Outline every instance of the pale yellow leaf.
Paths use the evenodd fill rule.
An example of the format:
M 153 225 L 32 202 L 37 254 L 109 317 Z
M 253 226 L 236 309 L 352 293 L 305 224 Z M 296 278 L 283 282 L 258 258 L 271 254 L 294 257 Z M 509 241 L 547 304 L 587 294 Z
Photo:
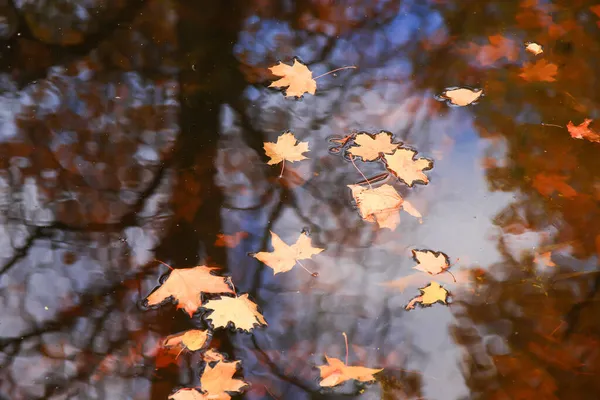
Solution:
M 291 270 L 299 260 L 311 258 L 314 255 L 321 253 L 324 249 L 312 247 L 310 238 L 306 233 L 301 233 L 295 244 L 290 246 L 281 240 L 279 236 L 271 231 L 271 241 L 273 248 L 273 252 L 258 252 L 253 256 L 271 268 L 272 268 L 275 274 Z
M 305 93 L 315 94 L 316 88 L 316 82 L 312 77 L 312 73 L 307 66 L 295 59 L 292 66 L 280 62 L 276 65 L 269 68 L 272 73 L 277 76 L 281 76 L 282 78 L 275 81 L 270 84 L 269 87 L 283 88 L 286 87 L 285 93 L 286 97 L 301 97 Z
M 483 93 L 482 89 L 457 88 L 455 89 L 450 89 L 443 92 L 440 97 L 449 100 L 451 104 L 459 106 L 466 106 L 474 102 L 480 98 Z
M 319 384 L 323 387 L 332 387 L 351 379 L 354 379 L 363 382 L 375 381 L 374 375 L 384 369 L 375 369 L 359 366 L 348 366 L 340 360 L 336 358 L 331 358 L 326 355 L 325 356 L 327 363 L 326 365 L 319 366 L 321 381 Z
M 396 144 L 392 143 L 392 135 L 386 132 L 382 131 L 374 135 L 372 135 L 365 133 L 358 134 L 354 140 L 355 146 L 350 147 L 347 152 L 354 156 L 360 157 L 365 161 L 372 161 L 380 157 L 380 153 L 392 153 L 401 143 Z
M 385 154 L 384 156 L 388 169 L 396 175 L 401 180 L 409 186 L 412 187 L 415 182 L 422 182 L 426 184 L 429 182 L 427 177 L 422 171 L 433 168 L 433 161 L 423 158 L 413 159 L 417 153 L 415 150 L 404 148 L 398 148 L 393 154 L 389 155 Z
M 264 142 L 264 147 L 266 155 L 271 158 L 268 162 L 269 165 L 277 164 L 285 160 L 286 161 L 293 162 L 308 159 L 302 153 L 310 151 L 308 142 L 298 142 L 293 133 L 289 131 L 286 131 L 278 137 L 276 143 L 270 142 Z
M 418 263 L 417 265 L 412 268 L 428 273 L 432 275 L 438 274 L 444 271 L 449 268 L 449 262 L 448 257 L 444 253 L 431 251 L 432 250 L 412 250 L 413 256 Z
M 219 299 L 207 301 L 203 308 L 214 311 L 205 318 L 212 321 L 214 328 L 225 328 L 231 322 L 236 328 L 249 331 L 256 325 L 267 325 L 267 323 L 262 315 L 258 310 L 257 305 L 248 298 L 248 293 L 237 297 L 222 297 Z
M 163 344 L 165 347 L 169 347 L 178 345 L 183 344 L 188 350 L 195 351 L 201 349 L 204 345 L 210 336 L 210 332 L 206 330 L 201 330 L 193 329 L 184 332 L 168 336 L 164 341 Z

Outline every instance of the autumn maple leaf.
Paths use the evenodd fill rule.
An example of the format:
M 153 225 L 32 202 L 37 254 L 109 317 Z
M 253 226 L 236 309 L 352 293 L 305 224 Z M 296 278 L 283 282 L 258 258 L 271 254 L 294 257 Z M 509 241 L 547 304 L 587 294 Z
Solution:
M 222 297 L 218 299 L 207 301 L 203 308 L 213 311 L 205 318 L 212 321 L 214 328 L 226 328 L 230 321 L 236 328 L 249 331 L 256 325 L 267 325 L 267 323 L 262 315 L 258 310 L 257 305 L 248 298 L 248 294 L 244 294 L 237 297 Z
M 310 237 L 305 233 L 301 233 L 295 244 L 290 246 L 281 240 L 279 236 L 271 231 L 271 241 L 274 251 L 272 252 L 259 252 L 253 255 L 257 259 L 274 270 L 274 274 L 289 271 L 297 264 L 298 260 L 308 259 L 317 254 L 321 253 L 324 249 L 312 247 Z
M 450 104 L 458 106 L 466 106 L 471 104 L 480 98 L 483 94 L 483 89 L 457 88 L 452 88 L 445 91 L 440 95 L 435 98 L 440 101 L 444 100 L 448 101 Z
M 585 139 L 589 141 L 594 142 L 600 143 L 600 135 L 589 128 L 589 124 L 594 120 L 591 119 L 585 119 L 582 123 L 576 126 L 570 121 L 567 125 L 567 129 L 571 137 L 578 139 Z
M 180 345 L 182 345 L 189 350 L 194 351 L 201 349 L 206 343 L 210 336 L 210 332 L 206 330 L 191 329 L 184 332 L 168 336 L 163 342 L 164 347 L 170 347 Z
M 548 197 L 552 195 L 556 191 L 566 198 L 573 198 L 578 195 L 575 189 L 574 189 L 566 182 L 567 176 L 555 174 L 544 174 L 540 173 L 534 176 L 532 184 L 533 188 L 537 190 L 541 195 Z
M 436 252 L 429 250 L 416 250 L 412 249 L 413 259 L 419 263 L 415 266 L 413 268 L 427 273 L 431 275 L 442 273 L 450 267 L 449 263 L 449 259 L 447 255 L 441 252 Z
M 275 81 L 270 84 L 269 87 L 281 88 L 286 87 L 285 93 L 286 97 L 301 97 L 305 93 L 315 94 L 316 88 L 316 81 L 312 78 L 312 73 L 307 66 L 296 59 L 295 58 L 292 66 L 280 62 L 276 65 L 269 68 L 272 73 L 277 76 L 281 76 L 282 78 Z
M 448 292 L 436 282 L 432 281 L 429 285 L 425 287 L 420 289 L 423 294 L 410 300 L 405 310 L 409 310 L 414 308 L 416 303 L 420 303 L 424 305 L 430 305 L 439 301 L 445 303 L 447 298 Z
M 385 184 L 376 188 L 368 188 L 358 185 L 348 185 L 352 192 L 352 195 L 357 205 L 362 218 L 370 222 L 376 222 L 380 228 L 385 228 L 394 229 L 400 222 L 399 210 L 402 208 L 407 212 L 416 217 L 420 218 L 421 214 L 407 201 L 403 199 L 395 189 L 391 185 Z
M 343 362 L 336 358 L 325 356 L 327 363 L 326 365 L 319 366 L 321 381 L 319 384 L 323 387 L 332 387 L 351 379 L 354 379 L 363 382 L 375 381 L 374 375 L 384 369 L 375 369 L 359 366 L 348 366 Z
M 308 159 L 302 153 L 310 151 L 308 142 L 298 142 L 293 133 L 289 131 L 286 131 L 278 137 L 276 143 L 270 142 L 264 142 L 264 147 L 266 155 L 271 158 L 268 162 L 269 165 L 273 165 L 285 161 L 293 162 Z
M 202 304 L 201 297 L 201 293 L 233 293 L 233 291 L 222 277 L 211 274 L 210 272 L 218 268 L 203 266 L 196 266 L 198 267 L 183 269 L 173 269 L 164 283 L 156 290 L 147 297 L 147 304 L 151 306 L 159 304 L 171 297 L 177 300 L 177 308 L 183 308 L 191 317 Z
M 388 169 L 392 172 L 402 181 L 412 188 L 414 182 L 428 184 L 428 178 L 422 171 L 433 169 L 433 161 L 425 158 L 414 158 L 417 153 L 415 150 L 403 148 L 398 148 L 392 155 L 385 154 L 384 157 Z
M 522 72 L 519 76 L 528 81 L 541 81 L 552 82 L 556 80 L 555 77 L 558 71 L 558 67 L 556 65 L 545 60 L 540 60 L 533 64 L 531 63 L 526 63 L 523 68 Z
M 365 161 L 373 161 L 380 157 L 381 153 L 392 153 L 401 143 L 396 144 L 392 143 L 392 135 L 384 131 L 380 131 L 382 132 L 372 135 L 365 133 L 358 134 L 354 139 L 355 146 L 350 147 L 348 151 L 351 155 L 360 157 Z

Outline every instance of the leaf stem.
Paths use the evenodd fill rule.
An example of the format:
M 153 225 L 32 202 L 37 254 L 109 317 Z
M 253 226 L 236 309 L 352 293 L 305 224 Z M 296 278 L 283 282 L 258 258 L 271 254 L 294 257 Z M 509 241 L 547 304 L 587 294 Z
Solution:
M 327 75 L 341 70 L 348 69 L 355 69 L 359 67 L 355 66 L 344 66 L 346 67 L 341 67 L 330 71 L 313 78 L 315 80 Z
M 282 167 L 279 178 L 282 178 L 285 167 L 285 159 L 283 159 L 282 163 Z
M 348 340 L 347 336 L 345 332 L 342 332 L 343 337 L 344 336 L 346 352 L 345 357 L 345 364 L 348 365 L 348 356 L 349 352 L 348 347 Z
M 451 272 L 447 269 L 446 268 L 446 272 L 449 273 L 452 277 L 455 283 L 456 282 L 457 282 L 456 278 L 455 277 L 452 273 L 453 272 Z
M 311 275 L 315 277 L 319 275 L 317 274 L 319 273 L 313 272 L 309 270 L 298 260 L 295 261 L 299 264 L 297 265 L 299 265 L 305 270 L 311 274 Z
M 542 126 L 549 126 L 561 128 L 565 128 L 564 127 L 559 125 L 553 124 L 551 124 L 541 123 Z
M 168 264 L 160 260 L 156 259 L 153 260 L 157 262 L 158 262 L 166 266 L 172 271 L 175 269 Z
M 350 154 L 350 159 L 352 163 L 357 170 L 362 176 L 368 184 L 370 188 L 371 190 L 372 188 L 371 184 L 370 182 L 363 173 L 357 166 L 354 161 L 354 158 L 352 154 Z

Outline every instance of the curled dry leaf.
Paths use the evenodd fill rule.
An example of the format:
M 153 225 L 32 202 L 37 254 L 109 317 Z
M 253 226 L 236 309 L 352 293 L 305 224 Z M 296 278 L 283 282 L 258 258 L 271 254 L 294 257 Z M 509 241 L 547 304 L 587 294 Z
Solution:
M 448 89 L 441 94 L 442 95 L 436 97 L 436 99 L 441 100 L 447 100 L 450 104 L 458 106 L 466 106 L 471 104 L 480 98 L 483 94 L 483 89 L 473 89 L 462 87 L 464 88 L 456 88 Z
M 353 146 L 348 149 L 348 153 L 354 156 L 360 157 L 365 161 L 373 161 L 380 157 L 381 153 L 390 154 L 397 148 L 400 143 L 396 144 L 392 143 L 392 134 L 382 131 L 374 135 L 372 135 L 365 133 L 358 134 L 354 139 L 355 146 Z
M 302 153 L 310 151 L 308 142 L 298 142 L 293 133 L 289 131 L 286 131 L 278 137 L 276 143 L 270 142 L 264 142 L 264 147 L 266 155 L 271 158 L 268 162 L 269 165 L 277 164 L 285 160 L 291 162 L 307 159 Z
M 270 231 L 272 237 L 271 241 L 274 251 L 272 252 L 261 252 L 254 254 L 254 257 L 269 267 L 272 268 L 275 274 L 291 270 L 299 260 L 311 258 L 314 255 L 321 253 L 324 249 L 312 247 L 310 237 L 305 233 L 301 233 L 295 244 L 290 246 L 281 240 L 279 236 Z
M 185 346 L 188 350 L 195 351 L 201 349 L 205 345 L 207 341 L 210 336 L 210 332 L 206 330 L 199 330 L 193 329 L 184 332 L 168 336 L 163 342 L 164 347 L 169 347 L 181 345 Z
M 422 171 L 433 169 L 433 161 L 425 158 L 414 158 L 417 153 L 415 150 L 404 148 L 398 148 L 392 155 L 385 154 L 384 156 L 388 170 L 389 170 L 410 187 L 412 187 L 415 182 L 427 184 L 428 182 L 428 177 Z
M 413 258 L 418 264 L 412 268 L 428 273 L 428 274 L 433 275 L 438 274 L 443 272 L 450 267 L 449 263 L 449 259 L 447 255 L 441 252 L 436 252 L 429 250 L 412 250 Z
M 352 195 L 357 205 L 362 218 L 370 222 L 376 222 L 380 228 L 384 228 L 395 229 L 400 221 L 399 211 L 403 206 L 405 202 L 396 190 L 388 183 L 376 188 L 368 188 L 358 185 L 348 185 L 352 192 Z M 411 205 L 405 210 L 412 215 L 420 218 L 421 214 Z
M 219 276 L 210 274 L 215 268 L 204 266 L 196 266 L 198 267 L 183 269 L 173 269 L 167 279 L 157 290 L 150 294 L 147 298 L 148 305 L 152 306 L 161 303 L 171 297 L 177 300 L 177 308 L 183 308 L 191 317 L 198 308 L 202 305 L 201 296 L 202 293 L 233 293 L 233 291 L 226 282 L 224 278 Z
M 544 52 L 542 46 L 534 42 L 526 42 L 525 45 L 525 50 L 535 55 L 538 55 Z
M 272 73 L 277 76 L 281 76 L 282 78 L 275 81 L 270 84 L 269 87 L 283 88 L 287 87 L 285 94 L 286 97 L 302 97 L 306 93 L 315 94 L 316 88 L 316 81 L 312 78 L 312 73 L 307 66 L 296 59 L 295 58 L 292 66 L 280 62 L 276 65 L 269 68 Z
M 567 126 L 567 129 L 571 137 L 578 139 L 584 139 L 589 141 L 594 142 L 600 143 L 600 135 L 589 128 L 589 124 L 594 120 L 591 119 L 585 119 L 582 123 L 576 126 L 570 121 Z
M 536 63 L 526 63 L 523 68 L 522 72 L 519 76 L 524 79 L 528 81 L 540 81 L 551 82 L 556 81 L 555 77 L 558 71 L 558 67 L 554 64 L 542 59 L 537 61 Z
M 326 365 L 318 366 L 320 372 L 321 382 L 319 383 L 321 387 L 333 387 L 350 379 L 354 379 L 363 382 L 375 381 L 374 375 L 384 369 L 375 369 L 359 366 L 348 366 L 340 360 L 336 358 L 332 358 L 325 356 L 327 363 Z
M 231 322 L 236 328 L 249 331 L 256 325 L 267 325 L 267 323 L 262 315 L 258 310 L 257 305 L 248 298 L 248 294 L 244 294 L 237 297 L 221 297 L 220 299 L 210 300 L 203 307 L 213 312 L 205 318 L 212 321 L 214 328 L 225 328 Z
M 429 285 L 423 288 L 419 288 L 423 295 L 413 298 L 406 307 L 406 311 L 414 308 L 416 303 L 420 303 L 424 305 L 430 305 L 439 301 L 446 303 L 448 292 L 436 282 L 432 281 Z

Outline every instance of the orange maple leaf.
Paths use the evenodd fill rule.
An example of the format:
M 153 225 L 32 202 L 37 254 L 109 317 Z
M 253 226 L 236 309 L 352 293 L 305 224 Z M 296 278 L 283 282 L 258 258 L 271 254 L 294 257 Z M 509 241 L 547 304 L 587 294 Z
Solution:
M 275 274 L 291 270 L 298 262 L 298 260 L 308 259 L 317 254 L 321 253 L 324 249 L 312 247 L 310 237 L 305 233 L 301 233 L 295 244 L 290 246 L 281 240 L 279 236 L 270 231 L 272 237 L 271 241 L 274 251 L 272 252 L 259 252 L 253 255 L 257 259 L 269 267 L 272 268 Z
M 248 294 L 244 294 L 237 297 L 222 297 L 218 299 L 207 301 L 203 308 L 213 311 L 205 318 L 212 321 L 214 328 L 226 328 L 230 321 L 236 328 L 249 331 L 256 325 L 268 325 L 263 316 L 258 310 L 257 305 L 248 298 Z
M 435 281 L 431 281 L 429 285 L 423 288 L 420 288 L 422 295 L 416 297 L 410 300 L 410 301 L 406 307 L 406 311 L 414 308 L 416 303 L 420 303 L 424 305 L 430 305 L 435 303 L 439 301 L 445 303 L 447 298 L 448 292 Z
M 368 188 L 358 185 L 348 185 L 352 192 L 352 195 L 359 209 L 360 214 L 363 219 L 370 222 L 376 222 L 380 228 L 384 228 L 395 229 L 400 221 L 399 211 L 402 207 L 406 212 L 420 219 L 421 215 L 408 201 L 403 199 L 397 191 L 389 183 L 376 188 Z
M 571 137 L 578 139 L 585 139 L 594 142 L 600 143 L 600 135 L 589 128 L 589 124 L 594 120 L 591 119 L 585 119 L 582 123 L 576 126 L 570 121 L 567 125 L 568 132 L 570 133 Z
M 308 159 L 302 153 L 310 151 L 308 142 L 298 142 L 293 133 L 289 131 L 286 131 L 278 137 L 276 143 L 270 142 L 264 142 L 264 147 L 266 155 L 271 158 L 268 162 L 269 165 L 273 165 L 285 161 L 293 162 Z
M 442 273 L 450 267 L 449 263 L 449 259 L 447 255 L 441 252 L 436 252 L 429 250 L 416 250 L 412 249 L 413 259 L 419 263 L 415 266 L 413 268 L 427 273 L 431 275 Z
M 183 308 L 191 317 L 202 304 L 201 293 L 233 293 L 233 291 L 222 277 L 211 274 L 210 272 L 218 268 L 203 266 L 198 266 L 193 268 L 181 269 L 173 269 L 164 283 L 156 290 L 147 297 L 147 304 L 151 306 L 159 304 L 171 297 L 177 300 L 177 308 Z
M 323 387 L 333 387 L 350 379 L 354 379 L 363 382 L 368 382 L 376 380 L 373 375 L 383 370 L 384 369 L 375 369 L 359 366 L 348 366 L 343 362 L 336 358 L 331 358 L 326 355 L 325 356 L 327 363 L 326 365 L 319 366 L 321 381 L 319 384 Z
M 268 86 L 279 88 L 287 87 L 284 93 L 286 97 L 302 97 L 306 93 L 315 94 L 316 88 L 316 81 L 312 78 L 312 73 L 307 66 L 296 59 L 295 58 L 292 66 L 284 64 L 280 61 L 277 65 L 270 67 L 269 69 L 274 75 L 283 77 L 273 82 Z
M 195 351 L 201 349 L 205 345 L 207 341 L 210 337 L 210 332 L 206 330 L 202 330 L 192 329 L 176 334 L 168 336 L 163 342 L 164 347 L 171 347 L 181 345 L 185 346 L 188 350 Z
M 514 41 L 501 35 L 493 35 L 488 37 L 490 45 L 479 46 L 475 44 L 471 44 L 467 50 L 468 53 L 475 53 L 476 57 L 475 58 L 480 65 L 487 66 L 494 64 L 500 59 L 505 58 L 509 61 L 515 61 L 518 57 L 518 50 Z
M 367 133 L 358 134 L 354 139 L 355 146 L 350 147 L 348 151 L 349 155 L 361 157 L 365 161 L 373 161 L 380 157 L 381 153 L 391 153 L 402 143 L 392 144 L 392 134 L 382 131 L 374 135 L 371 135 Z
M 541 81 L 552 82 L 556 80 L 555 77 L 558 71 L 558 67 L 556 65 L 545 60 L 540 60 L 534 63 L 527 63 L 523 66 L 522 72 L 519 76 L 528 81 Z
M 402 181 L 410 187 L 412 187 L 415 182 L 427 184 L 428 182 L 428 177 L 422 171 L 433 169 L 433 161 L 425 158 L 414 158 L 417 153 L 415 150 L 404 148 L 399 148 L 392 155 L 385 154 L 384 157 L 388 169 L 392 172 Z
M 577 192 L 569 185 L 565 182 L 568 177 L 556 174 L 542 174 L 542 173 L 535 175 L 531 186 L 544 196 L 549 197 L 556 191 L 566 198 L 572 198 L 577 196 Z

